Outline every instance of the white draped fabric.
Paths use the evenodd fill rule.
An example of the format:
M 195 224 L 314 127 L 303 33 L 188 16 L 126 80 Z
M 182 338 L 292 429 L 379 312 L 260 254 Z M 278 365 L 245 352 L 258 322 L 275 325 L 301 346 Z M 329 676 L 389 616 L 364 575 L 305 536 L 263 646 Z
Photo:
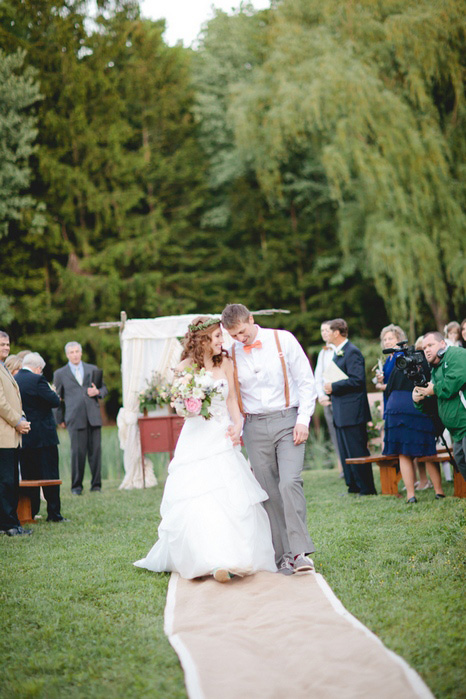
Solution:
M 123 405 L 118 414 L 117 422 L 120 446 L 124 451 L 124 463 L 125 475 L 119 489 L 129 489 L 156 486 L 157 482 L 151 461 L 146 458 L 143 471 L 138 421 L 139 414 L 139 394 L 144 391 L 153 372 L 157 371 L 171 380 L 171 371 L 179 361 L 182 348 L 177 338 L 184 336 L 190 323 L 198 314 L 171 316 L 149 319 L 137 319 L 127 320 L 121 335 L 122 361 Z M 229 336 L 225 333 L 225 344 L 228 345 Z

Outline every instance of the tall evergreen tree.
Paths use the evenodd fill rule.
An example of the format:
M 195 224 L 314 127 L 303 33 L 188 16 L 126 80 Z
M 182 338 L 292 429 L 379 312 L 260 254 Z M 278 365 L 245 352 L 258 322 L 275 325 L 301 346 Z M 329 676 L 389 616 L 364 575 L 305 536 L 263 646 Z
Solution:
M 35 148 L 34 142 L 37 134 L 35 117 L 30 108 L 40 99 L 39 89 L 33 69 L 24 67 L 24 51 L 19 50 L 8 55 L 0 49 L 0 237 L 4 254 L 6 250 L 6 238 L 22 223 L 38 229 L 43 222 L 40 212 L 40 208 L 28 192 L 31 175 L 30 160 Z M 8 324 L 14 319 L 14 289 L 8 283 L 8 279 L 0 275 L 0 308 L 3 324 Z M 18 262 L 18 252 L 7 260 L 10 267 Z

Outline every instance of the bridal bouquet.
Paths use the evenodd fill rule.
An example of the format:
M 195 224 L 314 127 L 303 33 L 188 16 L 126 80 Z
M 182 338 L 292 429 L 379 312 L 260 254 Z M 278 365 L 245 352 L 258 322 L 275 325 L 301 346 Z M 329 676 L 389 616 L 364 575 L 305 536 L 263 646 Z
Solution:
M 219 390 L 215 387 L 213 378 L 204 368 L 200 370 L 193 368 L 187 368 L 175 377 L 170 391 L 171 399 L 171 406 L 175 408 L 177 414 L 184 417 L 189 417 L 201 415 L 207 420 L 211 418 L 213 414 L 211 407 L 212 398 L 216 395 L 222 395 Z

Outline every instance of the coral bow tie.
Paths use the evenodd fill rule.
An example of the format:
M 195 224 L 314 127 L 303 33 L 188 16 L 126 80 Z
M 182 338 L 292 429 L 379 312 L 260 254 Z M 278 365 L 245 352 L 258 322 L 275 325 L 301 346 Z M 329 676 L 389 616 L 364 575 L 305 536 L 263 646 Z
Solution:
M 262 342 L 259 340 L 249 345 L 244 345 L 243 348 L 245 352 L 251 352 L 252 349 L 255 348 L 259 349 L 262 348 Z

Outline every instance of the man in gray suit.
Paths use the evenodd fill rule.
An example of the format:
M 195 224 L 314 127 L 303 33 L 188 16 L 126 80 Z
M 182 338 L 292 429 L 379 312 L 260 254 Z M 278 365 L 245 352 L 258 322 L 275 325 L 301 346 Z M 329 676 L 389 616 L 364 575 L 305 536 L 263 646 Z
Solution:
M 56 390 L 63 402 L 57 412 L 57 421 L 60 426 L 68 428 L 71 444 L 71 461 L 72 481 L 71 492 L 75 495 L 82 495 L 85 464 L 87 454 L 91 473 L 91 492 L 99 492 L 101 488 L 101 431 L 102 421 L 98 399 L 104 398 L 108 392 L 104 382 L 98 389 L 92 379 L 94 373 L 99 371 L 95 365 L 82 362 L 82 346 L 75 341 L 65 344 L 65 352 L 69 363 L 54 372 L 53 380 Z

